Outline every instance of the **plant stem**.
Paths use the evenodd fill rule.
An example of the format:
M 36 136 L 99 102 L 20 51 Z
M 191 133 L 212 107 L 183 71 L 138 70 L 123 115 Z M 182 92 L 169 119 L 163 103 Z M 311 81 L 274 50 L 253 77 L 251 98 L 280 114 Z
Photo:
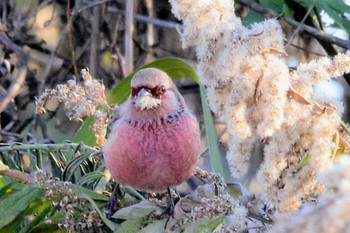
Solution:
M 21 173 L 19 171 L 15 170 L 0 170 L 0 175 L 3 176 L 7 176 L 24 181 L 24 182 L 33 183 L 34 181 L 32 177 L 31 176 L 27 174 Z
M 83 144 L 73 143 L 50 144 L 10 144 L 12 145 L 1 143 L 0 146 L 0 152 L 5 152 L 17 150 L 41 150 L 54 151 L 64 149 L 70 149 L 79 150 L 90 151 L 94 152 L 98 150 L 97 149 L 87 146 Z

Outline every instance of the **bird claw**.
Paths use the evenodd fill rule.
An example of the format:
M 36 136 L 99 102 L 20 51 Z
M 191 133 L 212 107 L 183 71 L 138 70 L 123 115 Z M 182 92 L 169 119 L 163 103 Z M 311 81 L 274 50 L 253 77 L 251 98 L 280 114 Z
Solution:
M 174 217 L 174 213 L 175 207 L 174 201 L 171 197 L 168 201 L 167 199 L 167 206 L 165 210 L 161 215 L 163 217 L 165 216 Z
M 120 207 L 118 201 L 118 195 L 119 183 L 114 189 L 112 193 L 111 194 L 110 198 L 109 198 L 107 206 L 105 210 L 105 214 L 108 219 L 111 219 L 113 215 Z

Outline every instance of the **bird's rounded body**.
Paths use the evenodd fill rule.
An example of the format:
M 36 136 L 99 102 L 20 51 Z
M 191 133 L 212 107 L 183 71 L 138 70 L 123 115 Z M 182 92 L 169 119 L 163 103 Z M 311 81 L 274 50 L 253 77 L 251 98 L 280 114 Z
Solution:
M 115 179 L 122 184 L 131 186 L 137 189 L 147 191 L 161 191 L 179 184 L 189 177 L 193 171 L 198 161 L 200 146 L 200 139 L 198 122 L 194 116 L 187 107 L 182 97 L 178 92 L 171 80 L 167 78 L 166 82 L 170 81 L 168 93 L 165 93 L 159 97 L 161 102 L 155 107 L 143 109 L 139 107 L 135 107 L 135 102 L 132 95 L 121 108 L 120 113 L 120 117 L 115 123 L 113 128 L 103 149 L 106 165 Z M 158 70 L 152 69 L 148 74 L 159 75 Z M 162 71 L 161 75 L 166 74 Z M 160 81 L 156 79 L 155 82 Z

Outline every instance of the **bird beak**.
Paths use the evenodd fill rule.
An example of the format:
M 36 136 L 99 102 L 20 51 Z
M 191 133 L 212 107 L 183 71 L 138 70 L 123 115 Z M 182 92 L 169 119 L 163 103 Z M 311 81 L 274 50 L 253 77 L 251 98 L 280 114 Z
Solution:
M 140 110 L 150 109 L 156 107 L 157 107 L 160 105 L 161 101 L 160 99 L 154 97 L 150 91 L 146 88 L 142 88 L 134 98 L 135 105 L 140 108 Z

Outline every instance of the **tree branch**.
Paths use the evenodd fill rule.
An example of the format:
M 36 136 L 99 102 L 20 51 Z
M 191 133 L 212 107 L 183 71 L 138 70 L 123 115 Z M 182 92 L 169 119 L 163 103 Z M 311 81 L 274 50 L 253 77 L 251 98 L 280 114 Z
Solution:
M 322 31 L 320 31 L 314 28 L 304 24 L 301 25 L 300 23 L 288 17 L 282 16 L 273 11 L 269 9 L 264 8 L 258 4 L 249 0 L 236 0 L 236 2 L 253 10 L 264 15 L 265 17 L 270 18 L 277 18 L 291 25 L 292 27 L 297 28 L 301 31 L 299 32 L 305 32 L 320 40 L 325 42 L 334 44 L 345 49 L 350 50 L 350 41 L 341 39 L 328 34 Z
M 136 21 L 143 22 L 147 24 L 151 24 L 158 27 L 169 29 L 182 29 L 183 27 L 183 25 L 179 23 L 171 21 L 163 20 L 146 16 L 139 14 L 134 15 L 134 17 L 135 22 Z M 125 16 L 125 12 L 115 7 L 108 7 L 108 12 L 113 13 L 117 13 L 122 15 Z
M 7 107 L 10 102 L 17 96 L 25 80 L 26 75 L 28 70 L 27 65 L 27 56 L 24 50 L 11 41 L 4 32 L 0 32 L 0 43 L 4 44 L 7 47 L 15 53 L 18 58 L 19 62 L 18 74 L 8 89 L 6 96 L 0 102 L 0 113 L 4 111 Z
M 125 19 L 125 31 L 124 40 L 125 52 L 124 50 L 125 56 L 125 62 L 126 74 L 130 74 L 132 72 L 133 68 L 133 37 L 134 25 L 133 21 L 134 13 L 134 0 L 128 0 L 127 2 L 126 0 Z

